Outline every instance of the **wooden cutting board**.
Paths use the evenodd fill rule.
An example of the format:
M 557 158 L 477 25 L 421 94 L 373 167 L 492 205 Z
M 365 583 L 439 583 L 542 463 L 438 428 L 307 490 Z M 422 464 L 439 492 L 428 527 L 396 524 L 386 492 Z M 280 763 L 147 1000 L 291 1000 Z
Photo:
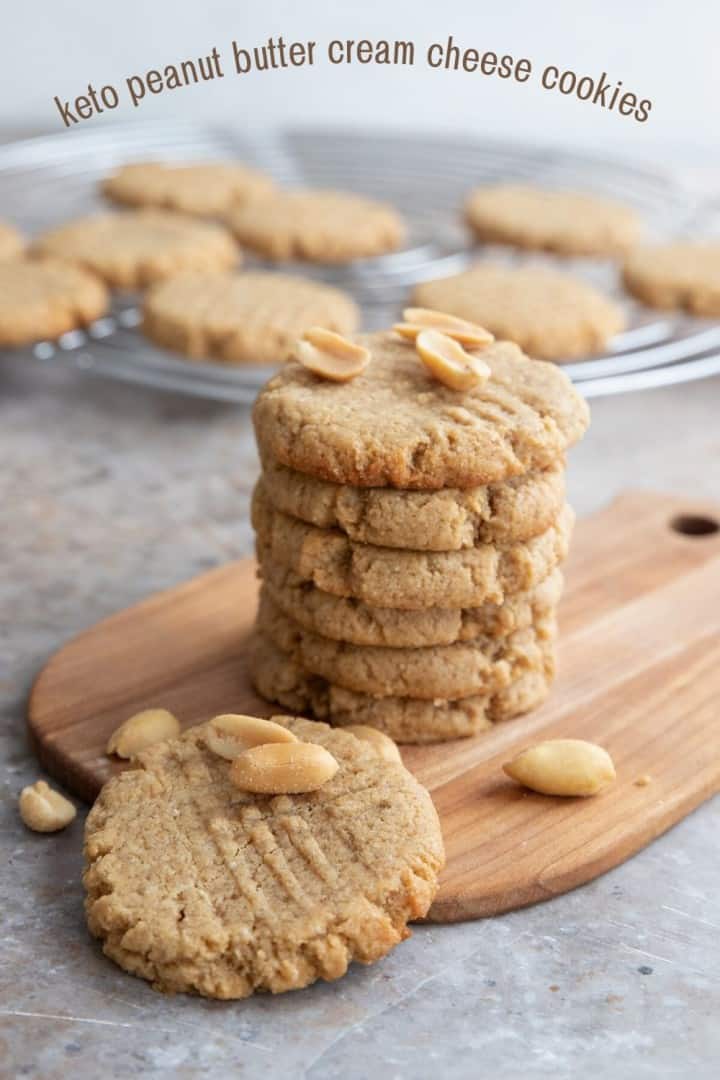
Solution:
M 577 526 L 562 608 L 559 676 L 549 703 L 528 716 L 510 721 L 472 739 L 402 751 L 406 763 L 431 792 L 442 821 L 448 860 L 431 918 L 452 921 L 498 913 L 569 890 L 623 861 L 720 789 L 720 508 L 647 494 L 626 495 Z M 243 665 L 243 645 L 253 621 L 257 592 L 253 561 L 241 560 L 148 599 L 100 623 L 63 647 L 38 676 L 29 703 L 29 733 L 41 764 L 80 798 L 92 800 L 105 780 L 119 769 L 102 752 L 110 732 L 135 710 L 153 705 L 169 707 L 188 726 L 228 710 L 268 715 L 277 710 L 256 698 Z M 619 776 L 607 793 L 588 800 L 555 799 L 526 792 L 504 776 L 500 765 L 523 747 L 544 738 L 566 736 L 595 740 L 611 751 Z M 642 787 L 635 782 L 647 774 L 652 781 Z

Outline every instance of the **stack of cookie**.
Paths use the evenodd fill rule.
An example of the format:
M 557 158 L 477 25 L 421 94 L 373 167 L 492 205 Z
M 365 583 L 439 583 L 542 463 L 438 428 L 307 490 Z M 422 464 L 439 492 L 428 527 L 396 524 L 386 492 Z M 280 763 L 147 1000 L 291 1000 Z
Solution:
M 289 709 L 342 724 L 370 724 L 403 742 L 427 742 L 470 735 L 496 720 L 528 711 L 546 696 L 555 668 L 556 610 L 562 587 L 561 564 L 567 552 L 573 517 L 564 500 L 564 454 L 588 426 L 588 406 L 556 366 L 528 359 L 514 343 L 493 341 L 481 328 L 427 312 L 417 315 L 448 332 L 412 327 L 355 337 L 352 343 L 318 339 L 314 365 L 304 350 L 264 387 L 253 414 L 263 469 L 254 497 L 253 513 L 262 585 L 251 674 L 258 692 Z

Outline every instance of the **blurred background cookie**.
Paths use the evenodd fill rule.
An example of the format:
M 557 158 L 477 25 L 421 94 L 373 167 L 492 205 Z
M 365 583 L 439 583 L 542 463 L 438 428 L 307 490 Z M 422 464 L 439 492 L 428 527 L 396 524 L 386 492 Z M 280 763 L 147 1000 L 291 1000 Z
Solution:
M 559 360 L 595 353 L 603 349 L 613 335 L 623 330 L 626 321 L 622 309 L 597 289 L 576 277 L 541 267 L 532 266 L 513 268 L 491 263 L 480 263 L 459 274 L 419 284 L 412 294 L 413 302 L 419 306 L 449 313 L 484 326 L 496 336 L 514 341 L 529 355 L 550 360 Z
M 465 206 L 466 221 L 479 240 L 512 245 L 520 248 L 544 250 L 567 255 L 615 255 L 624 251 L 637 240 L 640 232 L 640 221 L 635 211 L 619 203 L 590 194 L 549 190 L 516 184 L 500 184 L 478 188 L 471 192 Z
M 405 237 L 405 227 L 400 214 L 387 204 L 341 191 L 317 189 L 278 192 L 258 202 L 231 210 L 225 219 L 241 243 L 264 257 L 280 261 L 294 258 L 323 263 L 340 263 L 393 251 L 400 247 Z
M 96 273 L 112 287 L 136 290 L 184 271 L 195 270 L 216 271 L 226 269 L 239 261 L 239 253 L 229 232 L 219 224 L 195 221 L 176 213 L 160 210 L 138 210 L 92 216 L 61 225 L 42 234 L 35 240 L 34 249 L 38 252 L 79 264 Z
M 31 343 L 43 338 L 55 338 L 71 330 L 97 319 L 106 312 L 109 302 L 107 290 L 99 279 L 80 268 L 50 258 L 30 259 L 20 257 L 0 260 L 0 346 L 18 346 Z
M 107 197 L 118 203 L 139 207 L 158 207 L 196 215 L 210 215 L 221 214 L 235 205 L 268 193 L 273 187 L 272 180 L 259 171 L 238 163 L 226 162 L 175 164 L 162 162 L 126 164 L 102 182 L 101 189 Z
M 708 243 L 679 242 L 637 249 L 628 256 L 623 267 L 623 280 L 628 291 L 645 303 L 658 308 L 683 308 L 694 314 L 705 316 L 720 316 L 720 242 Z
M 20 232 L 7 222 L 0 221 L 0 259 L 5 259 L 13 257 L 20 254 L 24 247 L 24 242 Z
M 143 329 L 146 335 L 159 344 L 196 359 L 213 359 L 229 363 L 279 364 L 286 359 L 294 343 L 310 326 L 321 326 L 340 333 L 349 333 L 356 329 L 359 321 L 359 311 L 354 301 L 340 290 L 296 276 L 259 272 L 234 274 L 195 274 L 183 275 L 155 286 L 147 296 L 144 309 Z

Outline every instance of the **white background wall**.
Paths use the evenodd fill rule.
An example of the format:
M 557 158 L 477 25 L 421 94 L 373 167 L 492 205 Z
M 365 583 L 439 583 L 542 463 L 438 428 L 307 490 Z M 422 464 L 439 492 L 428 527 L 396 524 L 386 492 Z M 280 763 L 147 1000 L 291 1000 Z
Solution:
M 89 82 L 121 84 L 128 75 L 209 52 L 214 44 L 227 56 L 233 39 L 249 47 L 281 33 L 287 40 L 346 38 L 413 38 L 420 47 L 451 34 L 462 44 L 530 57 L 538 70 L 550 62 L 595 76 L 603 71 L 654 103 L 650 121 L 644 124 L 541 89 L 537 80 L 521 86 L 475 74 L 432 72 L 419 63 L 414 69 L 385 69 L 374 66 L 332 67 L 324 61 L 313 68 L 260 73 L 239 78 L 229 73 L 223 80 L 159 95 L 135 110 L 124 101 L 114 113 L 85 122 L 85 128 L 131 119 L 156 123 L 164 118 L 221 120 L 228 117 L 254 126 L 319 121 L 453 129 L 613 148 L 649 157 L 683 153 L 683 148 L 720 158 L 720 3 L 716 0 L 574 0 L 483 2 L 396 0 L 333 3 L 316 0 L 124 0 L 116 5 L 74 0 L 0 0 L 0 134 L 9 138 L 30 131 L 63 130 L 51 97 L 75 97 Z

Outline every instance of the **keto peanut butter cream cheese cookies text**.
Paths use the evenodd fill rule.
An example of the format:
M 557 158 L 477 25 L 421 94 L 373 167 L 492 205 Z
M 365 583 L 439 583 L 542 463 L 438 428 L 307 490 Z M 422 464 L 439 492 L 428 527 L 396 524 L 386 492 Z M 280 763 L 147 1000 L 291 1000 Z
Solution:
M 261 392 L 253 412 L 263 471 L 252 504 L 263 587 L 249 672 L 260 694 L 338 725 L 369 724 L 400 741 L 420 743 L 465 736 L 536 706 L 548 692 L 555 668 L 556 611 L 574 515 L 564 501 L 564 454 L 588 426 L 588 408 L 560 369 L 525 356 L 515 344 L 497 341 L 481 326 L 434 310 L 406 309 L 404 322 L 389 331 L 343 339 L 311 332 L 295 347 L 295 358 Z

